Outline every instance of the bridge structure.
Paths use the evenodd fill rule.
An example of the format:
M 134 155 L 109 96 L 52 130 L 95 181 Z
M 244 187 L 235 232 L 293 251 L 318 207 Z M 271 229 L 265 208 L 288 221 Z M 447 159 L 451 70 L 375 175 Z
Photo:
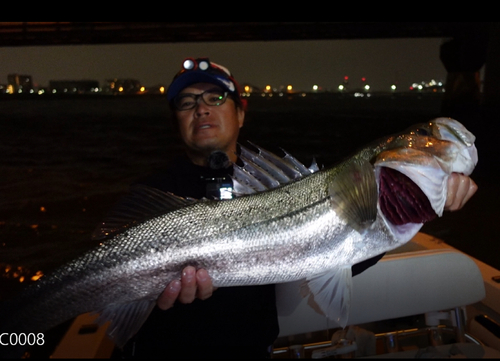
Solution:
M 305 40 L 338 39 L 422 38 L 435 37 L 448 39 L 441 48 L 440 58 L 448 72 L 447 85 L 447 101 L 453 103 L 476 102 L 480 101 L 484 105 L 493 105 L 500 104 L 500 23 L 492 22 L 0 22 L 0 47 L 105 44 L 199 42 L 246 41 Z M 486 64 L 483 93 L 479 95 L 478 71 Z
M 61 45 L 169 42 L 245 41 L 280 40 L 357 39 L 431 37 L 451 38 L 464 37 L 471 35 L 487 37 L 492 23 L 482 22 L 0 22 L 0 46 Z

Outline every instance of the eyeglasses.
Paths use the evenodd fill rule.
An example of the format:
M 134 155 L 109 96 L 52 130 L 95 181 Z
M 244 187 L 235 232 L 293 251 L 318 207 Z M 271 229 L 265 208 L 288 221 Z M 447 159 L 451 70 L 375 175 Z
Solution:
M 219 106 L 225 103 L 228 93 L 221 90 L 215 89 L 211 89 L 199 94 L 183 93 L 180 94 L 174 98 L 174 105 L 176 109 L 180 111 L 189 110 L 195 108 L 199 102 L 200 97 L 204 103 L 210 106 Z

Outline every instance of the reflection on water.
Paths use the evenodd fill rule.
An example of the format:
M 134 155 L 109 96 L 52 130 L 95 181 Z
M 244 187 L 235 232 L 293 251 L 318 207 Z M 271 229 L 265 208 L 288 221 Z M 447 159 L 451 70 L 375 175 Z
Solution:
M 34 271 L 25 267 L 20 266 L 4 265 L 0 265 L 1 277 L 7 279 L 15 280 L 21 283 L 26 282 L 32 281 L 36 281 L 43 276 L 43 272 L 40 270 Z

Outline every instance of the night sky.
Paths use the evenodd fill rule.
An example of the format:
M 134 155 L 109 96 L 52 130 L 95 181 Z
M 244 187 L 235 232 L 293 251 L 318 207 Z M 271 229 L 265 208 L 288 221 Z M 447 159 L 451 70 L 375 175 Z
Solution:
M 439 58 L 439 48 L 445 39 L 437 38 L 413 39 L 340 40 L 265 41 L 143 44 L 8 47 L 0 47 L 0 84 L 7 84 L 7 74 L 14 73 L 32 76 L 35 84 L 48 87 L 50 80 L 98 80 L 102 86 L 107 78 L 131 78 L 139 80 L 144 86 L 168 85 L 173 76 L 180 68 L 180 64 L 185 57 L 208 57 L 213 61 L 229 68 L 240 83 L 249 83 L 260 88 L 268 84 L 275 88 L 291 84 L 295 90 L 310 90 L 315 84 L 332 91 L 348 76 L 352 87 L 360 86 L 362 76 L 374 91 L 389 90 L 391 85 L 396 83 L 400 90 L 407 89 L 414 82 L 435 80 L 446 81 L 446 71 Z

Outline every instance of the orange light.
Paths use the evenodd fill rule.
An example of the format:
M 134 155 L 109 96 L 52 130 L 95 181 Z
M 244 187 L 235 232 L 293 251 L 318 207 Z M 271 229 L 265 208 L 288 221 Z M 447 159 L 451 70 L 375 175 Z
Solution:
M 36 281 L 43 276 L 43 275 L 42 271 L 37 271 L 31 278 L 32 281 Z

